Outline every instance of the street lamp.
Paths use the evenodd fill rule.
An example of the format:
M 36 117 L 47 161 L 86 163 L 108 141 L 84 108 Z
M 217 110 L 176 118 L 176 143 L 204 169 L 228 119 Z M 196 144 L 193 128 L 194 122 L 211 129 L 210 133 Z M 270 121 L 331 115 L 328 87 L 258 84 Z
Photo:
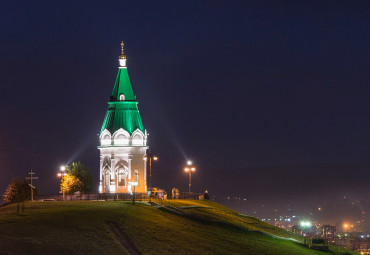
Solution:
M 67 175 L 66 170 L 66 166 L 62 165 L 60 168 L 60 171 L 57 175 L 58 177 L 62 179 L 63 177 Z M 65 194 L 63 190 L 63 200 L 65 200 Z
M 349 225 L 348 223 L 345 223 L 344 222 L 343 227 L 345 231 L 345 233 L 348 233 Z
M 188 166 L 184 168 L 185 172 L 188 173 L 189 173 L 189 195 L 191 192 L 191 173 L 194 172 L 195 172 L 196 168 L 192 166 L 192 161 L 188 161 L 187 164 Z
M 57 175 L 57 176 L 62 178 L 64 176 L 68 174 L 65 172 L 66 170 L 66 166 L 62 165 L 60 168 L 60 171 Z
M 149 189 L 150 191 L 152 187 L 151 184 L 151 172 L 152 164 L 152 160 L 157 161 L 158 159 L 158 157 L 151 154 L 153 153 L 149 152 L 148 154 L 143 157 L 143 160 L 147 161 L 149 158 L 150 177 L 149 175 Z
M 304 242 L 305 246 L 306 245 L 306 241 L 307 229 L 311 229 L 312 225 L 312 223 L 308 221 L 303 221 L 301 222 L 300 223 L 301 229 L 303 230 Z
M 138 184 L 137 180 L 136 182 L 128 182 L 128 184 L 132 185 L 134 187 L 133 194 L 133 206 L 135 203 L 135 188 Z

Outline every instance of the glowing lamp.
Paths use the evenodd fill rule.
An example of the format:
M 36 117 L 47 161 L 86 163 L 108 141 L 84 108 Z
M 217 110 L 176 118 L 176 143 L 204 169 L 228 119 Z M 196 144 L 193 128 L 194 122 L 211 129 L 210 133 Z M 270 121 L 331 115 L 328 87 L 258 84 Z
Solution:
M 192 161 L 188 160 L 190 161 L 187 161 L 187 165 L 190 165 L 188 166 L 192 165 Z
M 60 171 L 64 172 L 66 169 L 66 167 L 65 166 L 61 166 L 60 169 Z
M 301 227 L 311 227 L 312 226 L 311 222 L 305 221 L 304 221 L 300 223 Z

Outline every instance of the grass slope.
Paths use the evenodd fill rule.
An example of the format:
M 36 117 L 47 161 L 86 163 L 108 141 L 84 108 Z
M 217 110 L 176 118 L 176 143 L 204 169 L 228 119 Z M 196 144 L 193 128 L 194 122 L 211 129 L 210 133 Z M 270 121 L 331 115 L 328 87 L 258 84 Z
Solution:
M 25 212 L 21 215 L 16 215 L 16 205 L 10 205 L 0 208 L 0 254 L 7 254 L 295 254 L 326 254 L 305 248 L 300 242 L 290 240 L 286 238 L 300 239 L 300 237 L 260 221 L 255 218 L 242 215 L 214 202 L 182 200 L 178 201 L 167 201 L 163 203 L 186 212 L 185 216 L 139 203 L 133 205 L 128 202 L 67 201 L 63 202 L 40 202 L 26 203 Z M 329 254 L 343 254 L 337 251 L 333 251 Z M 196 216 L 195 220 L 187 215 Z

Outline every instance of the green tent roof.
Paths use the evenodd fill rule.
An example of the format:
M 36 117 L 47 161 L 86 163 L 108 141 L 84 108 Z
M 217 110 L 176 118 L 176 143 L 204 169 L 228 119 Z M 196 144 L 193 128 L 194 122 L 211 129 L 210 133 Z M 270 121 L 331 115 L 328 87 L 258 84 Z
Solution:
M 125 97 L 125 100 L 133 101 L 137 99 L 134 95 L 129 77 L 128 75 L 127 68 L 120 68 L 118 72 L 114 87 L 112 94 L 112 99 L 115 100 L 119 101 L 120 96 L 122 93 Z
M 134 96 L 128 73 L 126 68 L 120 68 L 118 72 L 116 80 L 111 98 L 108 109 L 100 134 L 106 129 L 112 134 L 119 129 L 122 128 L 131 134 L 137 129 L 141 130 L 143 133 L 145 132 L 140 115 L 137 105 L 136 97 Z M 120 95 L 123 94 L 125 98 L 125 100 L 120 101 Z

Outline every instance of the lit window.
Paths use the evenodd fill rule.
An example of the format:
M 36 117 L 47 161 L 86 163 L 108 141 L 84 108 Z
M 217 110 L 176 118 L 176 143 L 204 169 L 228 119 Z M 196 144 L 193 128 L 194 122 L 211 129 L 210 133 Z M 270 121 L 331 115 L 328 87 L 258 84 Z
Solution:
M 124 94 L 120 94 L 120 101 L 124 101 L 125 99 L 125 98 Z

